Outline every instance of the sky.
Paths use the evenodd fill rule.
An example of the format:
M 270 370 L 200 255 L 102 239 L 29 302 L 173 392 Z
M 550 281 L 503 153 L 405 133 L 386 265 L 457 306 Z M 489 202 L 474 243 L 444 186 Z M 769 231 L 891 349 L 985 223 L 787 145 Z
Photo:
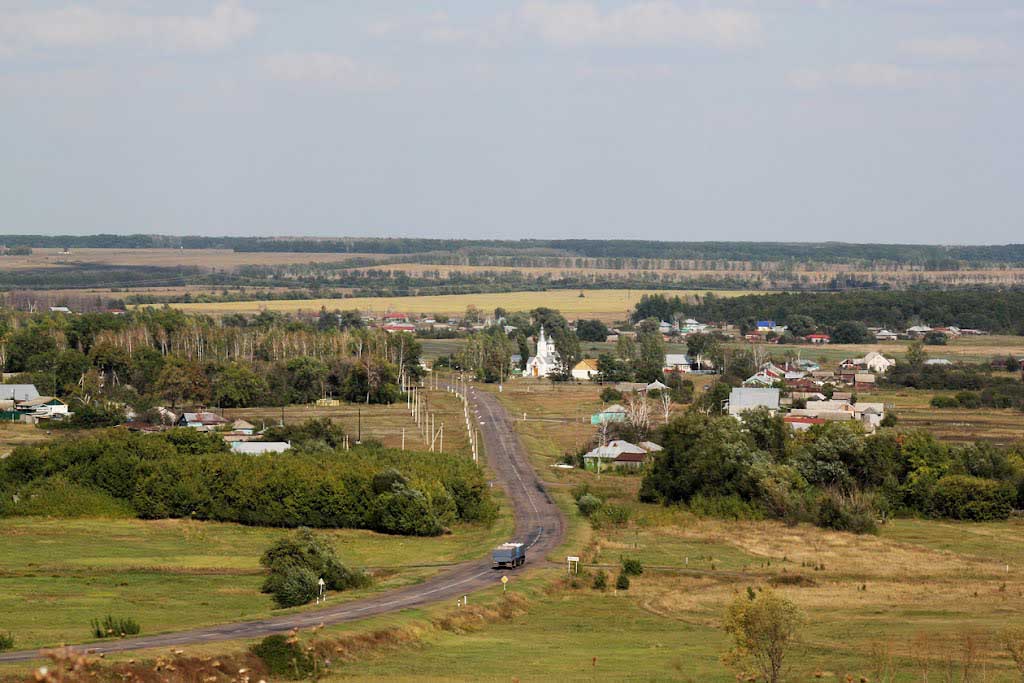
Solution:
M 1024 3 L 1019 0 L 528 0 L 443 2 L 398 0 L 99 0 L 74 3 L 0 0 L 0 234 L 138 233 L 291 236 L 362 236 L 889 242 L 961 244 L 1024 242 Z

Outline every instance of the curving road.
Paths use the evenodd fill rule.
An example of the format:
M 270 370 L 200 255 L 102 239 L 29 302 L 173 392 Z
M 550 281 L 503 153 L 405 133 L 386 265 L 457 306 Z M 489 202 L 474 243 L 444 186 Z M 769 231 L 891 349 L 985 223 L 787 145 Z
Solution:
M 96 653 L 109 653 L 160 647 L 171 647 L 230 640 L 256 638 L 297 628 L 307 628 L 320 624 L 336 624 L 421 606 L 442 600 L 455 598 L 495 583 L 499 575 L 492 567 L 488 551 L 487 557 L 459 564 L 420 584 L 401 588 L 337 605 L 300 613 L 142 637 L 80 645 L 75 648 Z M 516 539 L 526 543 L 530 549 L 529 560 L 538 561 L 560 544 L 564 534 L 564 518 L 550 498 L 529 462 L 527 453 L 516 435 L 509 415 L 494 395 L 469 388 L 470 406 L 477 415 L 489 465 L 512 504 Z M 0 653 L 0 662 L 25 661 L 41 657 L 39 650 Z

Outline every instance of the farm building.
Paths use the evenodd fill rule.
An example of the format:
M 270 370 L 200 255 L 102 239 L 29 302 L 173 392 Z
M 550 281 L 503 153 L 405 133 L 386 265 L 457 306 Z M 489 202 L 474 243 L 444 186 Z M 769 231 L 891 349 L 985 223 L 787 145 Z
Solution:
M 572 370 L 572 378 L 578 380 L 590 380 L 598 373 L 598 364 L 596 359 L 586 358 L 577 363 Z
M 742 387 L 732 389 L 727 405 L 728 414 L 738 418 L 746 411 L 761 408 L 766 408 L 773 414 L 778 411 L 780 402 L 780 391 L 776 388 L 752 388 Z

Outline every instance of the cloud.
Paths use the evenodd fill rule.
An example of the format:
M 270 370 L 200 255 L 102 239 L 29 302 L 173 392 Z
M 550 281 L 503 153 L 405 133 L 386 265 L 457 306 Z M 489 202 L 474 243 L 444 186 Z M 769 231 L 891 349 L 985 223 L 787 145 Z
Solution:
M 350 90 L 372 90 L 390 87 L 396 82 L 393 77 L 379 70 L 373 69 L 359 63 L 347 56 L 321 52 L 312 52 L 298 53 L 280 53 L 263 59 L 263 68 L 272 79 L 290 82 L 312 84 Z
M 725 9 L 686 10 L 667 0 L 654 0 L 632 3 L 620 8 L 604 11 L 592 2 L 584 0 L 571 0 L 563 2 L 551 2 L 547 0 L 529 0 L 520 8 L 520 15 L 525 24 L 548 42 L 560 46 L 597 45 L 642 46 L 694 42 L 729 48 L 749 45 L 758 39 L 761 29 L 760 21 L 756 15 L 744 11 Z
M 838 86 L 868 89 L 902 89 L 921 84 L 924 80 L 916 70 L 894 64 L 874 63 L 856 63 L 827 69 L 802 69 L 790 73 L 787 80 L 792 87 L 807 90 Z
M 174 51 L 210 51 L 224 48 L 251 34 L 258 22 L 257 15 L 231 0 L 227 0 L 216 5 L 207 15 L 142 15 L 107 11 L 76 5 L 45 11 L 13 13 L 0 13 L 0 54 L 11 54 L 27 50 L 72 47 L 92 48 L 120 44 L 146 45 Z
M 1010 51 L 1006 44 L 999 41 L 988 41 L 980 38 L 968 36 L 948 36 L 944 37 L 922 38 L 905 41 L 900 46 L 901 51 L 906 54 L 925 59 L 941 61 L 964 62 L 985 62 L 996 61 L 1009 57 Z

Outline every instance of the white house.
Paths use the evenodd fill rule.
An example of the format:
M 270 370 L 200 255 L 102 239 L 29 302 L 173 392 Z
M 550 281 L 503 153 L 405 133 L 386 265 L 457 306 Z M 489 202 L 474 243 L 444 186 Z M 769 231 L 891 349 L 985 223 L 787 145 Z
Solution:
M 558 366 L 558 354 L 555 348 L 554 341 L 546 338 L 544 329 L 542 325 L 538 338 L 536 355 L 529 358 L 526 367 L 526 374 L 533 377 L 545 377 L 556 370 Z
M 287 442 L 271 442 L 249 441 L 247 442 L 235 442 L 230 444 L 231 450 L 236 453 L 252 455 L 260 455 L 270 453 L 281 453 L 291 449 L 291 444 Z
M 886 329 L 883 329 L 875 333 L 875 338 L 879 341 L 896 341 L 898 337 L 897 333 L 890 331 Z
M 671 372 L 690 373 L 693 367 L 693 363 L 687 354 L 673 353 L 669 353 L 665 355 L 663 371 Z
M 680 324 L 680 332 L 684 334 L 703 333 L 707 328 L 709 326 L 698 321 L 691 318 L 684 321 Z
M 587 358 L 582 360 L 574 366 L 571 372 L 573 379 L 584 381 L 592 379 L 598 373 L 598 364 L 596 359 Z

